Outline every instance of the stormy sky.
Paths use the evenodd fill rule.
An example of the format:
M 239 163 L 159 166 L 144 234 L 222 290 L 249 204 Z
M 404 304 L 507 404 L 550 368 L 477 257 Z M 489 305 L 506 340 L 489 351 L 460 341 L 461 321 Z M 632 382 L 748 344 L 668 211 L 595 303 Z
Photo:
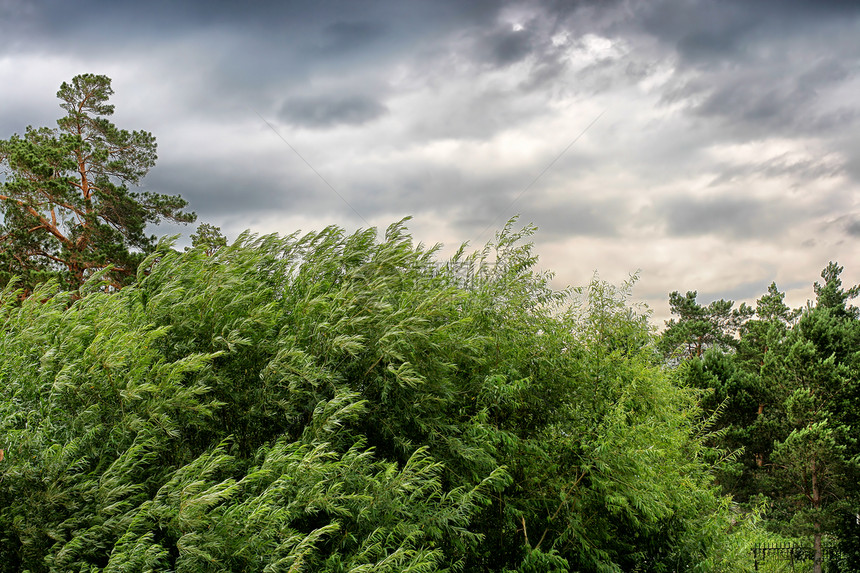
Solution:
M 116 125 L 153 132 L 159 144 L 159 162 L 142 183 L 145 189 L 184 196 L 201 220 L 219 226 L 231 238 L 246 228 L 260 233 L 316 230 L 332 223 L 350 229 L 385 226 L 407 215 L 416 241 L 481 245 L 513 215 L 540 228 L 534 239 L 542 267 L 556 271 L 556 286 L 585 284 L 594 272 L 616 284 L 638 270 L 642 276 L 633 294 L 654 308 L 656 323 L 666 319 L 668 291 L 698 290 L 702 301 L 723 297 L 753 302 L 775 280 L 796 307 L 812 296 L 811 284 L 830 259 L 845 265 L 844 282 L 860 283 L 860 3 L 855 1 L 745 0 L 552 1 L 416 0 L 239 2 L 95 2 L 0 0 L 0 138 L 23 132 L 27 125 L 52 125 L 61 114 L 55 95 L 60 83 L 80 73 L 108 74 L 113 80 Z M 190 232 L 194 229 L 161 225 L 154 233 Z

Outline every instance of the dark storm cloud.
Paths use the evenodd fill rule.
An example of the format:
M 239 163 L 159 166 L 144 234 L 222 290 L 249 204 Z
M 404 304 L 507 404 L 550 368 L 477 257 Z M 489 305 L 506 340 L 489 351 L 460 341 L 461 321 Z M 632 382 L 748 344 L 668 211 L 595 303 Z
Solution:
M 852 75 L 843 63 L 831 59 L 816 64 L 799 75 L 786 75 L 783 68 L 761 70 L 754 68 L 722 77 L 719 84 L 709 88 L 702 86 L 704 95 L 702 102 L 691 107 L 694 114 L 704 117 L 714 117 L 743 129 L 766 130 L 770 133 L 820 133 L 827 130 L 844 129 L 848 123 L 855 121 L 858 115 L 858 109 L 850 107 L 848 103 L 835 109 L 823 109 L 817 105 L 820 95 L 836 87 Z
M 371 217 L 381 209 L 370 210 L 371 202 L 361 195 L 364 189 L 349 178 L 326 174 L 326 180 L 334 186 L 336 193 L 292 153 L 288 151 L 281 156 L 263 161 L 254 169 L 235 170 L 229 162 L 197 164 L 190 162 L 162 164 L 153 169 L 143 182 L 142 189 L 180 195 L 189 202 L 189 208 L 196 211 L 201 221 L 241 218 L 252 218 L 304 214 L 318 215 L 322 213 L 335 214 L 357 220 L 352 208 L 365 217 Z
M 28 121 L 24 120 L 18 121 L 18 117 L 24 118 L 28 117 L 32 117 L 31 115 L 22 113 L 23 114 L 12 116 L 5 116 L 0 119 L 0 138 L 6 139 L 13 134 L 24 135 L 26 125 L 21 121 Z
M 408 55 L 415 43 L 462 25 L 480 25 L 493 19 L 499 6 L 492 2 L 416 1 L 403 10 L 384 0 L 353 2 L 289 2 L 265 1 L 242 4 L 235 2 L 178 2 L 159 0 L 151 2 L 49 1 L 2 0 L 0 18 L 0 53 L 58 55 L 68 60 L 87 60 L 88 68 L 71 70 L 68 76 L 85 71 L 103 73 L 112 63 L 125 62 L 130 69 L 143 59 L 149 72 L 155 64 L 160 67 L 158 77 L 181 86 L 181 98 L 173 106 L 185 105 L 191 113 L 216 113 L 219 106 L 250 105 L 262 111 L 275 109 L 285 86 L 306 85 L 316 77 L 358 75 L 370 69 L 383 69 L 390 62 Z
M 334 94 L 315 97 L 296 97 L 287 99 L 282 106 L 278 118 L 295 126 L 314 128 L 326 128 L 341 125 L 359 126 L 375 119 L 385 114 L 388 110 L 386 106 L 370 97 L 359 95 L 340 95 Z
M 510 25 L 496 27 L 485 35 L 478 44 L 478 54 L 494 66 L 503 67 L 521 61 L 532 53 L 533 48 L 532 37 L 526 28 L 515 29 Z
M 764 17 L 762 13 L 749 5 L 741 6 L 736 3 L 654 1 L 637 5 L 636 19 L 641 23 L 643 31 L 673 47 L 684 63 L 709 66 L 717 65 L 728 59 L 733 59 L 742 53 L 750 33 L 756 30 Z
M 384 36 L 386 32 L 386 26 L 379 22 L 363 21 L 348 22 L 344 21 L 339 21 L 324 27 L 322 51 L 330 55 L 339 55 L 369 46 Z
M 817 135 L 842 129 L 856 121 L 860 111 L 857 99 L 840 93 L 840 88 L 856 78 L 860 69 L 860 45 L 857 41 L 857 27 L 860 22 L 860 2 L 745 1 L 733 0 L 724 2 L 655 0 L 650 2 L 630 3 L 614 13 L 617 18 L 593 21 L 606 36 L 626 38 L 635 49 L 633 53 L 638 60 L 669 61 L 674 67 L 674 75 L 662 88 L 664 103 L 681 103 L 693 117 L 715 122 L 722 130 L 718 137 L 741 140 L 775 135 Z
M 667 46 L 671 46 L 682 59 L 682 64 L 708 68 L 717 68 L 729 64 L 737 64 L 757 54 L 759 49 L 768 44 L 789 44 L 805 33 L 814 33 L 834 24 L 837 29 L 850 29 L 853 20 L 860 16 L 860 2 L 814 2 L 806 0 L 761 0 L 754 2 L 735 0 L 716 2 L 701 0 L 682 2 L 675 0 L 653 0 L 627 5 L 627 20 L 614 29 L 627 32 L 639 29 Z M 781 56 L 781 52 L 777 49 L 770 56 Z M 831 46 L 824 45 L 825 50 Z
M 491 70 L 504 69 L 517 64 L 525 64 L 527 77 L 519 86 L 524 93 L 546 89 L 558 80 L 561 80 L 569 69 L 569 65 L 566 46 L 554 43 L 553 38 L 557 33 L 565 32 L 564 26 L 560 26 L 561 15 L 548 10 L 532 14 L 519 20 L 515 18 L 508 18 L 503 21 L 487 21 L 481 29 L 465 29 L 464 33 L 466 44 L 465 54 L 478 70 L 486 68 Z M 457 56 L 463 56 L 463 46 L 456 46 Z
M 143 190 L 181 195 L 202 218 L 227 216 L 239 213 L 273 211 L 307 206 L 306 193 L 301 192 L 301 184 L 313 184 L 312 180 L 302 172 L 300 178 L 288 179 L 270 169 L 266 170 L 259 169 L 238 171 L 227 165 L 219 166 L 211 163 L 201 164 L 186 162 L 179 164 L 162 162 L 149 173 L 143 182 Z
M 743 199 L 726 197 L 698 198 L 683 196 L 677 196 L 659 201 L 657 211 L 664 224 L 669 235 L 676 236 L 716 235 L 734 240 L 743 240 L 757 238 L 774 238 L 784 233 L 790 224 L 802 217 L 801 213 L 786 204 L 750 199 Z
M 262 0 L 249 3 L 222 0 L 177 2 L 173 0 L 153 0 L 146 2 L 104 2 L 100 0 L 30 2 L 26 0 L 3 0 L 0 4 L 0 15 L 8 17 L 10 24 L 1 28 L 9 33 L 0 42 L 29 34 L 33 43 L 64 43 L 77 39 L 72 47 L 82 50 L 108 43 L 125 45 L 136 40 L 151 42 L 203 30 L 212 30 L 246 36 L 249 41 L 280 45 L 293 41 L 311 40 L 319 48 L 330 53 L 341 53 L 368 45 L 391 32 L 392 37 L 420 36 L 441 26 L 482 24 L 492 20 L 501 5 L 490 0 L 463 2 L 456 0 L 411 0 L 408 11 L 386 0 L 370 0 L 359 2 L 287 2 L 275 0 Z

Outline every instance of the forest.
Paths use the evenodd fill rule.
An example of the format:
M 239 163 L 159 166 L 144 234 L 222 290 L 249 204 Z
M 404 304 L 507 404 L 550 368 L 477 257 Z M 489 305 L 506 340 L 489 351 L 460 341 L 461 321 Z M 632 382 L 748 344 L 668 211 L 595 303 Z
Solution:
M 775 283 L 751 306 L 723 300 L 700 304 L 696 292 L 669 294 L 673 317 L 660 333 L 631 294 L 637 276 L 618 286 L 594 278 L 588 286 L 556 290 L 529 240 L 535 229 L 512 220 L 481 248 L 462 247 L 452 256 L 412 240 L 407 220 L 351 233 L 337 227 L 282 236 L 246 233 L 229 243 L 214 226 L 202 223 L 185 250 L 172 238 L 146 237 L 146 225 L 161 220 L 194 221 L 181 197 L 132 191 L 155 161 L 155 139 L 147 132 L 118 130 L 109 120 L 110 79 L 84 74 L 57 93 L 67 114 L 55 129 L 33 128 L 0 142 L 2 232 L 0 250 L 0 571 L 68 571 L 557 572 L 860 570 L 860 442 L 860 311 L 851 303 L 860 289 L 842 284 L 839 264 L 826 265 L 806 307 L 791 309 Z M 808 547 L 814 557 L 798 564 L 756 562 L 753 549 L 779 544 Z

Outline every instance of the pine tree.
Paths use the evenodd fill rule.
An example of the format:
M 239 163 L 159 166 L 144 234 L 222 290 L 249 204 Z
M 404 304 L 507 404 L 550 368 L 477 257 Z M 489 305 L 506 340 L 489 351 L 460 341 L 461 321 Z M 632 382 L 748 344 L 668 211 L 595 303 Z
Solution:
M 679 318 L 666 321 L 666 328 L 661 337 L 661 346 L 666 356 L 701 357 L 709 348 L 730 349 L 734 347 L 737 334 L 742 325 L 753 313 L 753 309 L 742 303 L 738 308 L 734 308 L 734 302 L 729 300 L 716 300 L 705 306 L 697 302 L 697 291 L 688 291 L 685 296 L 676 291 L 669 295 L 671 313 Z
M 4 218 L 0 231 L 0 270 L 4 284 L 11 276 L 19 276 L 27 288 L 50 277 L 59 277 L 66 286 L 76 288 L 98 270 L 111 266 L 110 281 L 117 288 L 135 276 L 138 265 L 154 247 L 154 238 L 145 234 L 147 225 L 163 219 L 180 222 L 192 222 L 196 215 L 182 211 L 187 202 L 177 196 L 131 191 L 156 163 L 156 139 L 148 132 L 119 129 L 107 119 L 115 110 L 108 102 L 113 92 L 110 78 L 101 75 L 83 74 L 62 85 L 57 95 L 66 114 L 55 129 L 28 127 L 25 133 L 0 141 L 0 165 L 5 173 L 5 180 L 0 188 L 0 209 Z
M 824 535 L 836 533 L 840 518 L 846 510 L 856 511 L 857 479 L 859 462 L 855 427 L 858 421 L 857 408 L 860 403 L 860 311 L 847 302 L 858 296 L 858 287 L 843 289 L 840 277 L 843 268 L 831 262 L 821 273 L 824 284 L 815 283 L 816 302 L 808 306 L 779 349 L 779 360 L 771 362 L 774 373 L 786 387 L 783 406 L 791 431 L 784 439 L 775 443 L 773 457 L 775 482 L 783 494 L 777 498 L 778 506 L 784 517 L 783 527 L 790 532 L 812 538 L 815 551 L 815 571 L 821 571 L 822 539 Z
M 837 537 L 843 541 L 845 555 L 856 554 L 855 541 L 860 533 L 856 523 L 860 477 L 860 452 L 855 430 L 860 420 L 860 311 L 849 302 L 860 293 L 858 287 L 843 288 L 840 276 L 843 268 L 832 262 L 822 272 L 823 283 L 814 283 L 816 298 L 803 309 L 791 310 L 774 283 L 756 303 L 756 317 L 743 323 L 729 353 L 711 347 L 703 356 L 686 359 L 677 370 L 685 384 L 703 389 L 702 407 L 716 415 L 716 433 L 711 443 L 715 447 L 740 452 L 734 461 L 716 474 L 723 489 L 750 508 L 758 497 L 767 500 L 771 507 L 767 526 L 788 538 L 808 540 L 816 552 L 815 570 L 820 572 L 823 539 Z

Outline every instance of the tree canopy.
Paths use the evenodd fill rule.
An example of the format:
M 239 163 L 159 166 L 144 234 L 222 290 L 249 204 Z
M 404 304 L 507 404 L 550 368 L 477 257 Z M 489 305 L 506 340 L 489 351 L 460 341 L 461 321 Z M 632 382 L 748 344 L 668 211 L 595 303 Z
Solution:
M 316 572 L 453 571 L 741 571 L 751 569 L 749 545 L 760 533 L 713 485 L 714 456 L 694 390 L 676 384 L 663 363 L 645 314 L 629 303 L 629 286 L 613 287 L 597 280 L 585 289 L 555 291 L 546 273 L 537 272 L 528 234 L 508 227 L 483 250 L 438 261 L 436 249 L 415 245 L 401 222 L 378 237 L 374 229 L 348 234 L 337 228 L 286 237 L 245 235 L 213 250 L 207 240 L 183 253 L 162 242 L 139 269 L 137 282 L 114 293 L 102 292 L 103 276 L 91 276 L 78 298 L 50 283 L 23 300 L 9 287 L 2 293 L 0 341 L 0 445 L 7 453 L 0 467 L 0 571 L 312 571 Z
M 860 406 L 860 312 L 849 302 L 858 295 L 858 287 L 842 288 L 841 267 L 831 261 L 821 272 L 822 283 L 814 283 L 815 299 L 804 308 L 792 310 L 784 302 L 784 295 L 774 283 L 757 302 L 755 316 L 739 324 L 732 343 L 708 349 L 702 356 L 694 353 L 678 369 L 686 384 L 703 389 L 702 407 L 716 415 L 718 432 L 710 443 L 715 447 L 739 452 L 733 463 L 722 466 L 716 477 L 723 490 L 744 505 L 766 502 L 769 507 L 767 526 L 785 537 L 809 541 L 817 556 L 814 571 L 821 571 L 824 539 L 839 543 L 852 571 L 860 567 L 860 527 L 855 519 L 860 510 L 860 450 L 856 436 Z M 674 321 L 664 334 L 664 344 L 677 345 L 680 329 L 673 329 Z M 728 317 L 735 312 L 727 307 L 724 314 Z
M 49 278 L 56 277 L 66 286 L 76 288 L 95 272 L 110 266 L 108 277 L 114 286 L 126 284 L 134 278 L 138 265 L 155 246 L 155 237 L 146 235 L 146 226 L 164 219 L 179 222 L 192 222 L 196 215 L 183 211 L 187 202 L 177 196 L 131 190 L 156 163 L 156 139 L 147 131 L 128 131 L 117 127 L 107 119 L 115 110 L 109 99 L 113 93 L 110 77 L 83 73 L 62 84 L 57 94 L 66 115 L 57 121 L 58 128 L 28 127 L 23 136 L 16 134 L 0 142 L 0 168 L 5 179 L 0 187 L 0 209 L 3 219 L 0 229 L 0 278 L 4 283 L 16 275 L 28 289 Z
M 753 310 L 744 304 L 737 308 L 733 308 L 734 302 L 730 300 L 716 300 L 705 306 L 697 302 L 697 291 L 688 291 L 685 296 L 676 291 L 669 295 L 670 310 L 672 314 L 678 315 L 678 319 L 671 319 L 666 322 L 666 329 L 661 338 L 661 345 L 666 355 L 694 356 L 701 357 L 708 348 L 729 348 L 733 346 L 736 335 L 742 323 L 752 315 Z

